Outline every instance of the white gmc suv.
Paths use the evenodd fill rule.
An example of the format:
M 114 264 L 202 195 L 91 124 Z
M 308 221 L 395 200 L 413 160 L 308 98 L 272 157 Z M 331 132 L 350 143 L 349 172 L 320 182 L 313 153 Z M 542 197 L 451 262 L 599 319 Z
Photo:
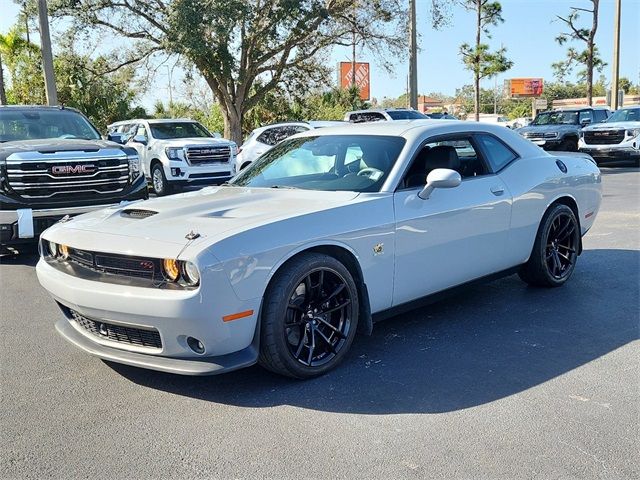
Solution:
M 127 145 L 135 148 L 138 152 L 144 174 L 151 181 L 156 194 L 160 196 L 170 194 L 174 189 L 186 186 L 220 184 L 232 178 L 237 147 L 233 141 L 214 137 L 206 128 L 196 121 L 185 119 L 140 119 L 130 121 L 132 126 L 127 135 L 128 139 Z

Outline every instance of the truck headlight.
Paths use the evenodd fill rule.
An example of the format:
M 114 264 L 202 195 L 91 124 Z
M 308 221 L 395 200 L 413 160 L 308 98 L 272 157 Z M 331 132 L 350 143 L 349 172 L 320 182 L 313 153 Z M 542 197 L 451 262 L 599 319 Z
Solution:
M 637 128 L 633 129 L 627 129 L 626 132 L 627 136 L 631 137 L 635 137 L 640 135 L 640 128 Z
M 544 134 L 544 138 L 558 138 L 559 136 L 559 132 L 549 132 Z
M 231 155 L 232 157 L 236 157 L 237 156 L 239 152 L 239 148 L 238 148 L 237 144 L 233 143 L 231 146 Z
M 166 155 L 169 160 L 179 161 L 183 161 L 185 160 L 185 156 L 184 149 L 181 147 L 166 147 L 165 150 Z
M 129 177 L 130 181 L 135 180 L 140 174 L 140 161 L 138 155 L 128 155 L 129 171 Z

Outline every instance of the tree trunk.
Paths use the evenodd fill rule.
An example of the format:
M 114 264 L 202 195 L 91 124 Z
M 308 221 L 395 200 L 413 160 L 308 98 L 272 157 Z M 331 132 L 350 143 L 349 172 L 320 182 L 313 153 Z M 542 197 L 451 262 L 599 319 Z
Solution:
M 237 108 L 228 109 L 223 106 L 222 110 L 224 122 L 224 138 L 234 141 L 238 146 L 242 145 L 243 141 L 242 127 L 243 121 L 243 114 L 238 112 Z
M 480 65 L 481 61 L 480 54 L 481 34 L 482 22 L 482 0 L 477 0 L 476 37 L 475 55 L 476 53 L 474 68 L 474 105 L 475 121 L 479 122 L 480 102 Z
M 2 59 L 0 55 L 0 105 L 7 105 L 7 100 L 5 87 L 4 78 Z

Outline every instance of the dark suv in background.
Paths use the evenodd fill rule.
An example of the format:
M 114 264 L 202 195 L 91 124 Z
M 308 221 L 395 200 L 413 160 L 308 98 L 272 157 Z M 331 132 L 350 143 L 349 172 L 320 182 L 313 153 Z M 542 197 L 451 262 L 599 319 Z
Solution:
M 148 198 L 147 182 L 141 172 L 137 151 L 132 148 L 102 139 L 98 131 L 80 112 L 68 108 L 33 106 L 1 106 L 0 111 L 0 248 L 34 241 L 42 231 L 66 215 L 74 215 L 116 204 L 121 202 Z
M 539 113 L 529 125 L 516 130 L 521 135 L 546 150 L 577 151 L 581 130 L 588 125 L 605 121 L 611 113 L 608 108 L 596 107 L 584 107 L 553 110 Z

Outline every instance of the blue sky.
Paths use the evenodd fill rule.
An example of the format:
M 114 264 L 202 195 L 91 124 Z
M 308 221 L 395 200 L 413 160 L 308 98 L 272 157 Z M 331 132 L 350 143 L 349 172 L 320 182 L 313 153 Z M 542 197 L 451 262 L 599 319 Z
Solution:
M 515 62 L 513 69 L 497 77 L 497 84 L 501 85 L 504 79 L 515 77 L 544 77 L 548 82 L 552 80 L 551 63 L 563 58 L 566 48 L 558 45 L 554 39 L 563 28 L 556 15 L 566 16 L 570 6 L 588 7 L 591 3 L 586 0 L 502 0 L 504 23 L 492 29 L 493 37 L 489 42 L 493 47 L 505 46 L 509 58 Z M 473 15 L 459 7 L 453 7 L 451 25 L 439 31 L 430 28 L 428 10 L 429 0 L 418 0 L 418 29 L 421 35 L 421 49 L 418 60 L 419 86 L 420 93 L 438 92 L 453 94 L 456 88 L 471 83 L 471 74 L 463 68 L 458 52 L 459 45 L 464 42 L 472 42 L 475 34 Z M 622 0 L 622 13 L 620 67 L 620 74 L 636 83 L 640 82 L 640 0 Z M 396 63 L 395 74 L 391 75 L 373 63 L 371 69 L 371 95 L 376 98 L 395 97 L 405 92 L 408 67 L 406 61 Z M 609 64 L 602 73 L 610 79 L 613 42 L 614 0 L 601 0 L 599 26 L 596 37 L 596 42 L 603 58 Z M 154 84 L 141 101 L 146 107 L 151 106 L 157 98 L 166 100 L 168 77 L 162 68 L 156 76 Z M 5 31 L 16 22 L 18 7 L 9 0 L 0 0 L 2 13 L 0 17 L 0 31 Z M 334 50 L 331 61 L 335 64 L 339 61 L 350 61 L 350 49 Z M 372 61 L 365 52 L 360 53 L 359 61 Z M 484 86 L 491 87 L 496 80 L 485 80 Z M 178 85 L 179 75 L 174 74 L 174 90 Z M 585 15 L 583 20 L 586 27 L 588 19 Z

